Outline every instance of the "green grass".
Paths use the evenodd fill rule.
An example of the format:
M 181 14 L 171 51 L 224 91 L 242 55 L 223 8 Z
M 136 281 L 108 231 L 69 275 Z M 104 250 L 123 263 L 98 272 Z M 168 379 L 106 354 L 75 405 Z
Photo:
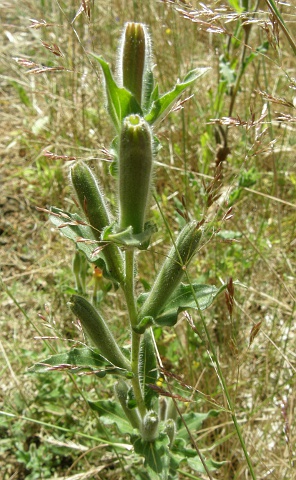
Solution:
M 189 8 L 182 2 L 136 2 L 130 1 L 90 2 L 90 21 L 83 12 L 72 24 L 80 2 L 12 2 L 3 9 L 4 18 L 0 73 L 1 134 L 0 138 L 1 194 L 0 262 L 3 288 L 0 294 L 1 361 L 0 426 L 0 466 L 4 479 L 70 478 L 75 474 L 90 472 L 90 478 L 135 478 L 143 469 L 139 460 L 116 447 L 109 448 L 109 433 L 89 409 L 80 393 L 91 399 L 98 393 L 106 399 L 113 395 L 112 380 L 99 381 L 91 376 L 69 377 L 62 373 L 35 375 L 25 373 L 29 367 L 52 350 L 61 351 L 83 339 L 67 306 L 70 289 L 75 287 L 71 267 L 74 250 L 48 223 L 45 215 L 37 212 L 35 206 L 76 209 L 67 178 L 71 157 L 84 159 L 96 170 L 112 201 L 114 197 L 114 185 L 108 174 L 108 149 L 115 132 L 105 118 L 101 71 L 86 52 L 101 54 L 114 66 L 117 43 L 124 22 L 131 20 L 145 22 L 152 31 L 157 75 L 161 91 L 171 88 L 176 77 L 182 78 L 190 68 L 208 66 L 212 68 L 192 90 L 193 98 L 185 102 L 181 111 L 173 112 L 160 126 L 158 132 L 162 145 L 154 177 L 156 196 L 172 229 L 177 231 L 183 221 L 175 209 L 183 209 L 182 194 L 191 216 L 197 219 L 208 218 L 204 243 L 191 268 L 201 282 L 218 284 L 230 277 L 243 283 L 247 288 L 236 288 L 234 312 L 230 317 L 223 295 L 204 315 L 256 478 L 295 479 L 295 423 L 293 412 L 295 405 L 295 189 L 296 181 L 295 158 L 295 55 L 290 40 L 280 33 L 278 45 L 277 28 L 282 32 L 282 23 L 271 24 L 267 6 L 262 1 L 258 10 L 231 17 L 238 2 L 228 2 L 227 11 L 203 12 L 197 1 Z M 219 416 L 206 422 L 200 432 L 191 432 L 200 449 L 226 464 L 212 476 L 216 479 L 250 479 L 248 466 L 206 344 L 197 337 L 183 317 L 175 328 L 155 332 L 165 369 L 183 378 L 170 380 L 173 392 L 193 401 L 178 404 L 182 412 L 222 409 Z M 151 282 L 167 250 L 169 236 L 156 205 L 152 205 L 151 216 L 159 226 L 149 253 L 140 253 L 139 278 Z M 111 312 L 117 337 L 126 340 L 126 320 L 121 297 L 111 291 L 106 297 L 107 311 Z M 210 201 L 207 188 L 217 173 L 215 169 L 222 157 L 221 200 Z M 295 7 L 278 5 L 286 28 L 292 33 L 296 11 Z M 210 478 L 183 467 L 179 478 Z M 30 28 L 30 18 L 47 21 L 48 27 Z M 41 41 L 49 45 L 57 44 L 64 56 L 57 57 Z M 40 73 L 27 73 L 30 68 L 64 68 Z M 251 331 L 256 324 L 260 329 L 250 346 Z M 190 312 L 196 325 L 202 328 L 198 314 Z M 88 291 L 92 292 L 93 278 L 89 269 Z M 27 67 L 15 57 L 38 64 Z M 222 218 L 231 205 L 233 218 Z M 44 157 L 44 150 L 64 158 Z M 208 2 L 214 11 L 221 2 Z M 252 19 L 249 28 L 242 25 Z

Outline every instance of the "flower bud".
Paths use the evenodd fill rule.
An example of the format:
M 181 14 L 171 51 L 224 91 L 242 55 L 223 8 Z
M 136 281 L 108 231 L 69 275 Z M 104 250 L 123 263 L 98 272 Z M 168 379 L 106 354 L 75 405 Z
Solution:
M 95 347 L 99 349 L 101 354 L 110 362 L 115 366 L 129 371 L 131 368 L 128 361 L 121 351 L 106 323 L 99 313 L 85 298 L 74 294 L 69 305 L 71 310 L 79 319 L 86 334 L 93 343 Z
M 97 181 L 89 167 L 82 162 L 75 164 L 71 171 L 71 178 L 73 186 L 77 195 L 80 206 L 88 220 L 93 230 L 94 237 L 100 241 L 101 239 L 101 231 L 111 223 L 108 210 L 104 201 L 104 199 Z M 119 283 L 123 282 L 123 262 L 120 250 L 113 244 L 104 245 L 103 254 L 111 277 Z
M 165 424 L 165 428 L 164 431 L 168 436 L 170 441 L 169 445 L 169 449 L 172 446 L 175 438 L 176 432 L 176 424 L 173 419 L 168 419 Z
M 174 245 L 171 249 L 167 257 L 162 266 L 149 294 L 141 308 L 139 314 L 139 322 L 145 317 L 152 317 L 155 319 L 164 307 L 167 302 L 174 291 L 180 283 L 184 274 L 185 269 L 196 252 L 201 238 L 201 232 L 196 221 L 191 221 L 185 225 L 179 234 Z
M 150 196 L 152 173 L 153 160 L 152 145 L 152 134 L 149 126 L 141 116 L 137 115 L 130 115 L 124 120 L 120 136 L 119 155 L 119 192 L 120 220 L 119 224 L 121 229 L 125 229 L 132 225 L 134 234 L 142 233 L 144 229 L 145 217 Z
M 154 385 L 156 383 L 158 374 L 157 371 L 157 362 L 155 353 L 155 349 L 152 336 L 153 334 L 150 329 L 145 331 L 141 342 L 139 356 L 139 373 L 140 381 L 144 394 L 144 399 L 145 405 L 147 409 L 151 409 L 158 395 L 151 387 L 150 389 L 150 384 Z
M 158 434 L 158 430 L 159 420 L 157 413 L 153 411 L 149 411 L 145 416 L 141 427 L 141 433 L 143 440 L 149 442 L 153 441 L 157 438 Z
M 115 392 L 120 403 L 128 419 L 133 427 L 139 429 L 140 422 L 140 418 L 137 409 L 132 409 L 128 408 L 128 393 L 129 389 L 125 381 L 121 379 L 119 379 L 115 386 Z
M 131 22 L 126 24 L 122 37 L 121 44 L 119 62 L 119 75 L 123 86 L 132 93 L 140 106 L 141 106 L 142 102 L 145 74 L 150 65 L 150 40 L 146 26 L 140 23 L 135 23 Z

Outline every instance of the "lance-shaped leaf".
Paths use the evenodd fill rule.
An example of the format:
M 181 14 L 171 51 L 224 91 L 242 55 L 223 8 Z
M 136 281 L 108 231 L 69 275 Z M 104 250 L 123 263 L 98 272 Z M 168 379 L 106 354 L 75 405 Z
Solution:
M 141 436 L 137 435 L 131 435 L 131 441 L 134 447 L 135 452 L 146 459 L 144 464 L 151 480 L 168 480 L 169 476 L 170 462 L 169 447 L 168 449 L 169 440 L 168 436 L 164 433 L 160 433 L 159 437 L 153 442 L 143 440 Z
M 48 212 L 50 221 L 58 228 L 60 233 L 67 238 L 73 241 L 78 249 L 85 254 L 88 261 L 100 268 L 103 272 L 105 277 L 110 278 L 114 283 L 118 282 L 118 276 L 114 277 L 108 269 L 107 262 L 104 256 L 104 242 L 98 242 L 94 234 L 93 230 L 82 217 L 77 214 L 72 214 L 55 207 L 51 207 L 51 211 Z
M 151 235 L 157 231 L 156 225 L 150 222 L 146 222 L 143 232 L 136 234 L 133 233 L 133 229 L 131 226 L 126 229 L 122 231 L 117 232 L 113 232 L 112 227 L 108 228 L 104 230 L 102 239 L 104 240 L 113 242 L 120 246 L 127 248 L 137 248 L 141 250 L 147 249 L 150 241 Z
M 217 410 L 212 409 L 205 413 L 191 412 L 187 414 L 182 414 L 183 420 L 179 416 L 177 419 L 177 430 L 176 437 L 181 438 L 185 440 L 189 440 L 188 432 L 183 422 L 185 422 L 190 432 L 195 435 L 197 431 L 201 429 L 203 422 L 207 419 L 211 417 L 217 417 L 221 413 Z
M 99 251 L 95 256 L 93 253 L 98 244 L 94 237 L 92 229 L 83 218 L 76 214 L 69 213 L 56 207 L 51 207 L 51 211 L 49 213 L 49 218 L 53 225 L 57 227 L 62 235 L 71 240 L 76 244 L 77 248 L 84 253 L 89 261 L 95 263 L 99 255 Z M 82 242 L 76 240 L 85 240 Z
M 170 299 L 161 313 L 154 320 L 156 324 L 163 326 L 172 326 L 176 324 L 178 316 L 181 312 L 190 308 L 203 310 L 209 307 L 217 297 L 226 287 L 226 285 L 222 285 L 219 289 L 212 285 L 195 284 L 189 285 L 181 284 Z M 197 307 L 196 300 L 199 302 Z M 195 291 L 193 295 L 192 289 Z
M 131 114 L 142 114 L 141 108 L 133 95 L 126 88 L 118 86 L 114 79 L 108 63 L 101 57 L 94 54 L 91 55 L 100 63 L 104 76 L 105 82 L 105 86 L 107 101 L 107 110 L 113 122 L 115 127 L 118 132 L 120 131 L 122 122 L 125 117 Z
M 188 466 L 194 470 L 200 473 L 207 473 L 202 462 L 200 458 L 196 455 L 196 456 L 192 458 L 188 458 L 187 461 Z M 212 472 L 217 470 L 227 463 L 226 461 L 218 462 L 214 460 L 211 458 L 204 460 L 207 467 L 208 471 Z
M 212 472 L 222 467 L 227 462 L 221 461 L 223 462 L 218 462 L 210 458 L 205 458 L 203 455 L 203 463 L 196 450 L 187 447 L 185 442 L 181 439 L 177 439 L 172 449 L 171 457 L 176 461 L 174 462 L 178 463 L 186 461 L 187 465 L 194 470 L 200 473 L 207 473 L 205 469 L 204 464 L 206 465 L 208 471 Z
M 107 426 L 114 425 L 118 428 L 119 432 L 123 434 L 132 434 L 134 429 L 126 417 L 124 412 L 120 405 L 116 402 L 109 400 L 100 400 L 95 402 L 91 401 L 88 401 L 90 408 L 98 413 L 103 424 Z
M 193 70 L 189 72 L 181 83 L 176 84 L 174 88 L 170 91 L 162 95 L 158 96 L 152 103 L 150 111 L 145 115 L 145 119 L 150 125 L 154 125 L 160 121 L 170 110 L 179 98 L 186 88 L 192 85 L 195 81 L 206 73 L 210 69 L 206 67 L 204 68 L 198 68 Z M 154 93 L 155 96 L 155 90 Z
M 28 372 L 35 373 L 45 373 L 51 371 L 69 371 L 73 373 L 86 372 L 92 372 L 98 376 L 103 377 L 107 374 L 114 374 L 118 375 L 129 376 L 127 371 L 119 368 L 114 368 L 114 365 L 109 362 L 95 350 L 88 348 L 72 348 L 70 351 L 53 355 L 37 363 L 30 368 Z

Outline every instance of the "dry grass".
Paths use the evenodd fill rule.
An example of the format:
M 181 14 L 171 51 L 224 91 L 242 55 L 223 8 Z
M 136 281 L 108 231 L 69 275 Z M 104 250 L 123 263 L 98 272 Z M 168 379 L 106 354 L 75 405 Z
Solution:
M 74 286 L 71 270 L 73 248 L 54 231 L 35 207 L 55 206 L 75 209 L 68 183 L 68 166 L 74 158 L 83 158 L 97 170 L 113 202 L 114 186 L 108 175 L 108 151 L 113 132 L 106 121 L 99 69 L 88 57 L 87 51 L 102 53 L 113 66 L 118 37 L 125 20 L 141 21 L 149 25 L 153 38 L 158 79 L 163 92 L 192 67 L 210 65 L 213 71 L 200 82 L 194 97 L 164 121 L 158 133 L 163 146 L 155 176 L 156 191 L 174 229 L 178 228 L 179 216 L 175 209 L 184 209 L 180 199 L 185 193 L 188 212 L 200 219 L 206 215 L 211 227 L 195 264 L 195 275 L 203 282 L 218 284 L 230 277 L 240 280 L 248 288 L 235 290 L 235 305 L 231 317 L 223 296 L 207 313 L 206 318 L 258 480 L 291 480 L 295 477 L 295 368 L 295 210 L 295 145 L 295 57 L 276 20 L 261 1 L 257 12 L 244 16 L 244 35 L 236 29 L 243 19 L 229 6 L 222 10 L 222 2 L 209 2 L 207 6 L 195 2 L 190 6 L 184 2 L 136 2 L 130 1 L 82 2 L 83 12 L 71 23 L 79 9 L 79 2 L 4 2 L 0 72 L 0 156 L 1 194 L 0 257 L 2 282 L 0 323 L 1 327 L 1 410 L 17 416 L 10 419 L 1 415 L 0 432 L 0 465 L 5 479 L 69 478 L 76 473 L 89 472 L 90 478 L 129 478 L 128 463 L 124 474 L 120 456 L 93 441 L 80 438 L 79 432 L 106 438 L 69 379 L 57 374 L 45 379 L 25 375 L 26 369 L 48 349 L 39 336 L 57 336 L 64 340 L 50 341 L 55 348 L 62 349 L 72 338 L 81 339 L 66 306 L 69 288 Z M 196 394 L 179 382 L 173 382 L 175 392 L 194 401 L 187 407 L 207 411 L 217 404 L 223 411 L 200 432 L 192 432 L 202 449 L 208 448 L 214 458 L 228 462 L 212 476 L 216 479 L 250 479 L 243 453 L 228 413 L 224 397 L 204 344 L 199 344 L 184 318 L 173 332 L 166 329 L 159 341 L 166 368 L 174 374 L 182 374 L 183 381 L 195 389 Z M 223 88 L 218 58 L 223 54 L 238 75 L 246 38 L 246 56 L 268 40 L 270 49 L 257 55 L 243 73 L 234 97 L 235 83 Z M 151 279 L 161 260 L 168 238 L 155 207 L 151 214 L 159 226 L 151 253 L 141 256 L 140 275 Z M 121 299 L 112 293 L 107 303 L 110 314 L 115 305 L 118 336 L 125 337 Z M 207 189 L 219 164 L 222 169 L 219 201 L 209 202 Z M 295 23 L 296 6 L 281 5 L 282 14 L 291 32 Z M 99 388 L 93 379 L 80 378 L 77 385 L 92 395 Z M 233 217 L 223 221 L 230 191 L 233 195 Z M 110 395 L 110 385 L 106 382 L 100 386 L 102 396 Z M 39 420 L 52 426 L 25 421 L 22 417 Z M 55 430 L 54 426 L 69 428 L 67 433 Z M 43 155 L 45 151 L 53 152 L 53 157 Z M 229 230 L 236 239 L 229 242 Z M 185 471 L 179 477 L 188 478 Z

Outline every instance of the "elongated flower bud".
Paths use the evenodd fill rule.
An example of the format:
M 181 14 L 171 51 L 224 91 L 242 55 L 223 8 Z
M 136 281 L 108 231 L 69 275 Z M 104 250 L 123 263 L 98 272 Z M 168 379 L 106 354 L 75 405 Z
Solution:
M 86 260 L 85 256 L 81 252 L 77 250 L 75 253 L 73 260 L 72 267 L 76 282 L 76 288 L 79 294 L 80 292 L 82 295 L 85 290 L 85 284 L 86 264 Z
M 166 418 L 167 420 L 171 419 L 175 421 L 176 419 L 177 421 L 178 413 L 174 400 L 171 398 L 169 398 L 167 406 Z
M 159 400 L 159 415 L 160 421 L 164 421 L 166 417 L 167 407 L 167 401 L 164 397 L 160 397 Z
M 153 441 L 157 438 L 158 434 L 158 430 L 159 420 L 157 413 L 153 411 L 149 411 L 145 416 L 141 427 L 141 433 L 143 440 L 149 442 Z
M 184 274 L 184 266 L 186 267 L 197 250 L 201 236 L 201 232 L 196 221 L 191 221 L 185 225 L 179 234 L 174 245 L 171 249 L 154 283 L 152 288 L 139 313 L 139 320 L 149 316 L 156 318 L 157 314 L 161 311 L 174 291 L 180 283 Z
M 149 68 L 150 60 L 150 40 L 146 26 L 140 23 L 131 23 L 126 24 L 121 41 L 121 45 L 119 61 L 119 74 L 122 85 L 132 93 L 141 107 L 143 93 L 145 72 Z
M 115 386 L 115 392 L 122 407 L 128 419 L 133 427 L 139 429 L 140 423 L 140 417 L 137 409 L 132 409 L 128 408 L 128 387 L 125 381 L 121 379 L 120 378 L 118 382 Z
M 97 181 L 89 167 L 85 164 L 81 162 L 74 165 L 74 166 L 71 170 L 71 178 L 73 186 L 77 195 L 80 206 L 88 219 L 90 224 L 93 228 L 93 233 L 96 239 L 100 241 L 101 239 L 101 231 L 111 223 L 109 216 L 109 213 L 105 204 L 103 196 L 101 192 Z M 123 262 L 121 253 L 117 246 L 109 244 L 104 246 L 103 253 L 109 271 L 112 277 L 120 284 L 123 280 Z
M 165 432 L 168 436 L 170 441 L 169 445 L 169 449 L 172 446 L 175 438 L 176 430 L 176 425 L 174 421 L 175 420 L 169 419 L 166 421 L 165 428 Z
M 72 311 L 79 319 L 85 332 L 94 345 L 94 346 L 98 348 L 103 356 L 115 366 L 127 370 L 131 370 L 128 360 L 124 356 L 116 342 L 112 334 L 104 320 L 96 309 L 83 297 L 76 295 L 71 296 L 70 308 Z
M 125 229 L 132 225 L 134 235 L 144 231 L 145 216 L 150 196 L 152 173 L 153 160 L 152 147 L 152 134 L 149 125 L 138 115 L 131 115 L 124 120 L 120 137 L 119 158 L 119 189 L 120 221 L 120 228 Z
M 149 386 L 150 384 L 154 385 L 156 383 L 158 374 L 157 371 L 157 364 L 155 352 L 152 335 L 153 335 L 150 330 L 146 330 L 143 336 L 140 348 L 139 357 L 139 372 L 140 380 L 144 394 L 144 399 L 145 405 L 147 409 L 152 409 L 154 401 L 157 396 L 156 392 Z

